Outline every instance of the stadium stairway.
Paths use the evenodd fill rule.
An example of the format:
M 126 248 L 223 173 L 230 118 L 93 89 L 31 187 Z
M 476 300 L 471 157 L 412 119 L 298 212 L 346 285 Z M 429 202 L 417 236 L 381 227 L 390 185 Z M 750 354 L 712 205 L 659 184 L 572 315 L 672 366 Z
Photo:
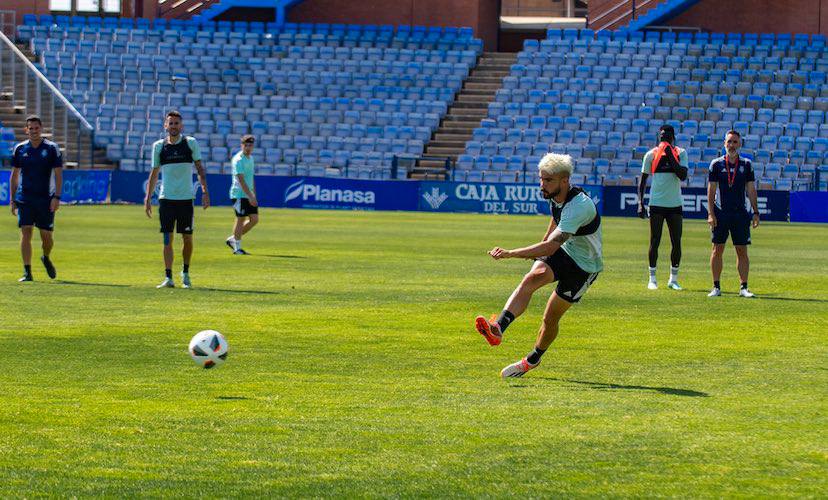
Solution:
M 64 158 L 64 167 L 71 168 L 115 169 L 116 165 L 107 158 L 105 149 L 97 148 L 93 150 L 93 164 L 89 166 L 89 151 L 92 147 L 88 135 L 83 135 L 79 144 L 77 140 L 69 140 L 67 145 L 62 143 L 63 131 L 59 132 L 56 139 L 49 115 L 44 111 L 42 117 L 44 126 L 42 134 L 44 138 L 58 142 Z M 16 142 L 21 142 L 27 139 L 24 132 L 26 113 L 25 102 L 35 102 L 34 88 L 29 88 L 29 95 L 23 100 L 22 95 L 25 86 L 24 73 L 18 71 L 14 82 L 4 81 L 0 88 L 14 88 L 16 95 L 21 96 L 16 100 L 12 100 L 12 94 L 7 92 L 0 93 L 0 122 L 4 127 L 13 128 Z M 28 44 L 18 42 L 17 46 L 30 61 L 37 64 L 39 60 L 32 52 Z M 67 120 L 68 126 L 67 136 L 71 138 L 78 138 L 78 125 L 72 120 Z M 3 72 L 3 78 L 11 79 L 11 72 Z M 78 145 L 81 151 L 81 161 L 77 162 L 77 155 Z M 62 121 L 62 114 L 56 110 L 57 119 Z
M 473 130 L 480 126 L 481 119 L 486 118 L 489 104 L 494 101 L 497 91 L 502 88 L 504 78 L 510 74 L 511 65 L 515 63 L 517 55 L 513 53 L 504 53 L 486 52 L 479 58 L 477 66 L 472 69 L 461 90 L 456 96 L 454 101 L 449 107 L 448 112 L 441 122 L 438 130 L 434 132 L 432 139 L 425 147 L 424 157 L 450 157 L 453 163 L 460 154 L 464 154 L 467 141 L 471 140 Z M 420 179 L 444 179 L 448 174 L 443 160 L 420 159 L 411 174 L 411 178 Z

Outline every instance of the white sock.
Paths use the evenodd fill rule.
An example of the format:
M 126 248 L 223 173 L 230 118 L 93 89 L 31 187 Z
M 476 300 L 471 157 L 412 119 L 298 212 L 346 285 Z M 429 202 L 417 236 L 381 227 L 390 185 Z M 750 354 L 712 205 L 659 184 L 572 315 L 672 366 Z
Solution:
M 656 282 L 656 267 L 649 267 L 649 278 L 650 282 Z
M 234 238 L 232 242 L 235 251 L 237 251 L 241 249 L 241 239 L 236 239 Z
M 672 282 L 676 282 L 677 280 L 678 272 L 679 270 L 678 266 L 671 266 L 670 277 L 670 281 Z

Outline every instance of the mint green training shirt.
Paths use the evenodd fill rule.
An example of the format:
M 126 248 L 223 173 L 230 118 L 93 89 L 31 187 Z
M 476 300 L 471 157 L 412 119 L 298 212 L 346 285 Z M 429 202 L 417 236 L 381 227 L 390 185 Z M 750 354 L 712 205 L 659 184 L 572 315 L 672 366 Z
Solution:
M 560 220 L 557 226 L 560 231 L 573 234 L 561 247 L 576 263 L 583 270 L 590 273 L 596 273 L 602 271 L 603 267 L 602 250 L 602 229 L 600 225 L 594 233 L 580 236 L 575 234 L 580 228 L 593 220 L 596 216 L 597 212 L 595 204 L 587 194 L 580 193 L 563 206 Z M 554 203 L 558 206 L 554 200 L 550 200 L 550 204 Z
M 242 175 L 246 185 L 252 192 L 254 188 L 254 159 L 250 156 L 246 156 L 240 151 L 234 155 L 231 161 L 231 167 L 232 183 L 230 191 L 230 198 L 235 199 L 248 198 L 244 192 L 236 175 Z
M 641 173 L 650 175 L 652 179 L 650 190 L 649 206 L 654 206 L 668 208 L 679 207 L 683 205 L 681 193 L 681 182 L 674 172 L 662 172 L 652 173 L 652 162 L 655 152 L 655 148 L 646 153 L 643 159 Z M 688 167 L 688 158 L 686 150 L 679 148 L 679 156 L 678 161 L 681 166 Z
M 173 200 L 192 200 L 194 197 L 193 180 L 192 176 L 194 163 L 190 162 L 172 163 L 161 164 L 161 153 L 167 138 L 156 141 L 153 145 L 152 160 L 152 169 L 161 168 L 160 191 L 159 198 Z M 201 161 L 200 149 L 195 138 L 188 136 L 182 136 L 176 144 L 180 144 L 185 138 L 191 151 L 193 161 Z

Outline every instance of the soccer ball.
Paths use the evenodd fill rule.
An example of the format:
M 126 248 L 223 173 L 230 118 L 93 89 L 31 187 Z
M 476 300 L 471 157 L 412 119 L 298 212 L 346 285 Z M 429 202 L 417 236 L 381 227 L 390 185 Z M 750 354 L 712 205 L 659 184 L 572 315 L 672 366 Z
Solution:
M 207 369 L 212 368 L 223 363 L 227 357 L 228 351 L 228 344 L 224 336 L 219 332 L 212 330 L 206 330 L 198 333 L 192 338 L 189 344 L 189 352 L 194 362 L 198 365 Z

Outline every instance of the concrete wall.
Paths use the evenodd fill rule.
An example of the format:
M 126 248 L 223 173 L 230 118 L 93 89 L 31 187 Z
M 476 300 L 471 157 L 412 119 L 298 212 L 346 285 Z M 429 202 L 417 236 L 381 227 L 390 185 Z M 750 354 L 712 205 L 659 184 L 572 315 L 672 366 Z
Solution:
M 828 35 L 828 0 L 703 0 L 666 24 L 674 26 L 697 27 L 710 32 L 800 33 L 819 33 Z M 591 0 L 589 4 L 589 15 L 590 27 L 595 29 L 604 27 L 605 23 L 616 18 L 629 11 L 633 2 L 629 0 Z M 639 16 L 656 5 L 657 1 L 635 0 Z M 616 28 L 629 22 L 630 15 L 621 17 L 618 23 L 614 24 L 609 28 Z
M 472 27 L 476 36 L 482 39 L 487 50 L 495 50 L 497 46 L 500 4 L 499 0 L 369 0 L 362 1 L 341 0 L 306 0 L 291 9 L 288 16 L 289 22 L 309 22 L 375 24 Z
M 703 0 L 669 23 L 674 26 L 697 26 L 709 31 L 716 32 L 793 33 L 828 34 L 828 0 L 731 0 L 724 2 L 717 0 Z

